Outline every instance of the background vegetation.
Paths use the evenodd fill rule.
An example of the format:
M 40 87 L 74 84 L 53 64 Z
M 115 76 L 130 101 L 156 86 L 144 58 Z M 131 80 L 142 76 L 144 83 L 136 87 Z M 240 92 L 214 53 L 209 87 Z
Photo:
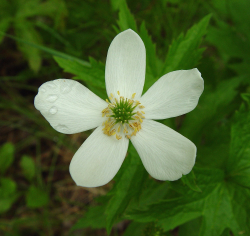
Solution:
M 146 0 L 142 1 L 122 0 L 75 0 L 71 1 L 57 0 L 0 0 L 0 133 L 0 234 L 9 236 L 34 235 L 85 235 L 162 236 L 215 236 L 250 235 L 250 110 L 250 65 L 250 35 L 249 0 Z M 161 121 L 195 142 L 198 149 L 196 166 L 191 173 L 174 182 L 162 182 L 152 179 L 146 172 L 135 150 L 131 146 L 121 169 L 111 183 L 99 188 L 89 188 L 77 187 L 71 178 L 68 169 L 70 161 L 76 150 L 92 131 L 71 135 L 57 133 L 34 107 L 33 100 L 39 86 L 44 82 L 58 78 L 71 78 L 79 80 L 102 98 L 106 98 L 104 79 L 105 60 L 108 47 L 115 35 L 128 28 L 136 30 L 143 40 L 147 50 L 147 72 L 144 92 L 161 76 L 170 71 L 197 67 L 201 72 L 205 82 L 205 89 L 195 110 L 184 116 Z

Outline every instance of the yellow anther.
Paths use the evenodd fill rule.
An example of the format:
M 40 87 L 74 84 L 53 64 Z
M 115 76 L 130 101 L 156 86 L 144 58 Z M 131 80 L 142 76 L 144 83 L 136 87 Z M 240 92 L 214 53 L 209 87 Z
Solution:
M 128 101 L 130 106 L 133 102 L 134 104 L 134 101 L 129 99 Z
M 115 129 L 113 129 L 110 133 L 110 135 L 115 135 L 116 133 Z
M 141 115 L 141 118 L 145 119 L 145 116 Z
M 143 112 L 142 110 L 141 113 L 145 114 L 144 110 Z
M 117 132 L 118 131 L 119 134 L 121 127 L 119 125 Z
M 107 98 L 106 101 L 108 103 L 110 103 Z
M 114 96 L 111 92 L 110 96 L 113 98 Z
M 139 108 L 141 109 L 146 108 L 142 105 L 140 105 Z
M 124 127 L 123 133 L 127 133 L 128 132 L 126 127 Z
M 119 140 L 122 138 L 122 137 L 116 134 L 116 139 Z
M 117 91 L 117 94 L 120 95 L 120 93 L 121 92 Z
M 137 105 L 141 104 L 137 99 L 135 102 Z
M 128 135 L 125 136 L 129 139 L 132 138 Z
M 132 95 L 132 99 L 134 99 L 136 94 L 137 93 L 133 93 Z

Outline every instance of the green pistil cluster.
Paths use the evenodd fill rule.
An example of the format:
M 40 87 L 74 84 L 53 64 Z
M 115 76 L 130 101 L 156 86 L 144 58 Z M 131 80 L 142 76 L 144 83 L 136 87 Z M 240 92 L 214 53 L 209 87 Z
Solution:
M 129 120 L 135 120 L 131 117 L 137 113 L 133 112 L 137 105 L 133 105 L 133 102 L 129 99 L 125 99 L 122 97 L 121 96 L 120 101 L 116 101 L 115 106 L 110 108 L 111 109 L 113 113 L 111 116 L 112 118 L 113 116 L 116 121 L 116 123 L 128 123 Z

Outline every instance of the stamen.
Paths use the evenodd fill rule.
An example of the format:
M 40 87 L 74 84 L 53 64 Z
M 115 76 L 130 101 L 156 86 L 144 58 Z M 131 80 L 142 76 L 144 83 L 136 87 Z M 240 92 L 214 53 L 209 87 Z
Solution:
M 123 136 L 129 139 L 133 136 L 136 136 L 136 133 L 140 131 L 141 127 L 141 123 L 143 122 L 145 112 L 139 109 L 144 108 L 139 101 L 133 101 L 137 93 L 132 93 L 131 99 L 120 95 L 119 91 L 116 93 L 120 96 L 116 99 L 111 92 L 109 97 L 110 101 L 107 98 L 106 101 L 108 104 L 106 108 L 102 110 L 102 117 L 107 117 L 104 123 L 102 123 L 103 129 L 103 133 L 109 136 L 114 136 L 118 140 L 122 139 Z M 123 134 L 119 133 L 122 131 Z
M 119 140 L 122 138 L 122 137 L 116 134 L 116 139 Z

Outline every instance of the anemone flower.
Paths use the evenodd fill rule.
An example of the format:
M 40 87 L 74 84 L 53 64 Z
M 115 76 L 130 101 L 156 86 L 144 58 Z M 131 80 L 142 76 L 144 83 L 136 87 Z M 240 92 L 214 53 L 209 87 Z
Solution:
M 153 121 L 179 116 L 189 112 L 194 109 L 204 88 L 204 83 L 200 73 L 197 69 L 175 71 L 164 75 L 157 81 L 153 85 L 146 93 L 142 95 L 145 78 L 146 58 L 146 50 L 143 42 L 137 33 L 129 29 L 118 34 L 112 42 L 109 48 L 106 61 L 105 76 L 106 89 L 109 99 L 103 100 L 77 81 L 66 79 L 59 79 L 42 84 L 34 102 L 35 106 L 48 121 L 56 131 L 67 134 L 73 134 L 96 128 L 75 154 L 70 164 L 70 174 L 78 186 L 93 187 L 101 186 L 109 182 L 119 170 L 126 155 L 130 139 L 139 155 L 143 164 L 150 175 L 156 179 L 174 181 L 189 173 L 194 166 L 196 155 L 196 146 L 189 140 L 175 131 L 159 122 Z

